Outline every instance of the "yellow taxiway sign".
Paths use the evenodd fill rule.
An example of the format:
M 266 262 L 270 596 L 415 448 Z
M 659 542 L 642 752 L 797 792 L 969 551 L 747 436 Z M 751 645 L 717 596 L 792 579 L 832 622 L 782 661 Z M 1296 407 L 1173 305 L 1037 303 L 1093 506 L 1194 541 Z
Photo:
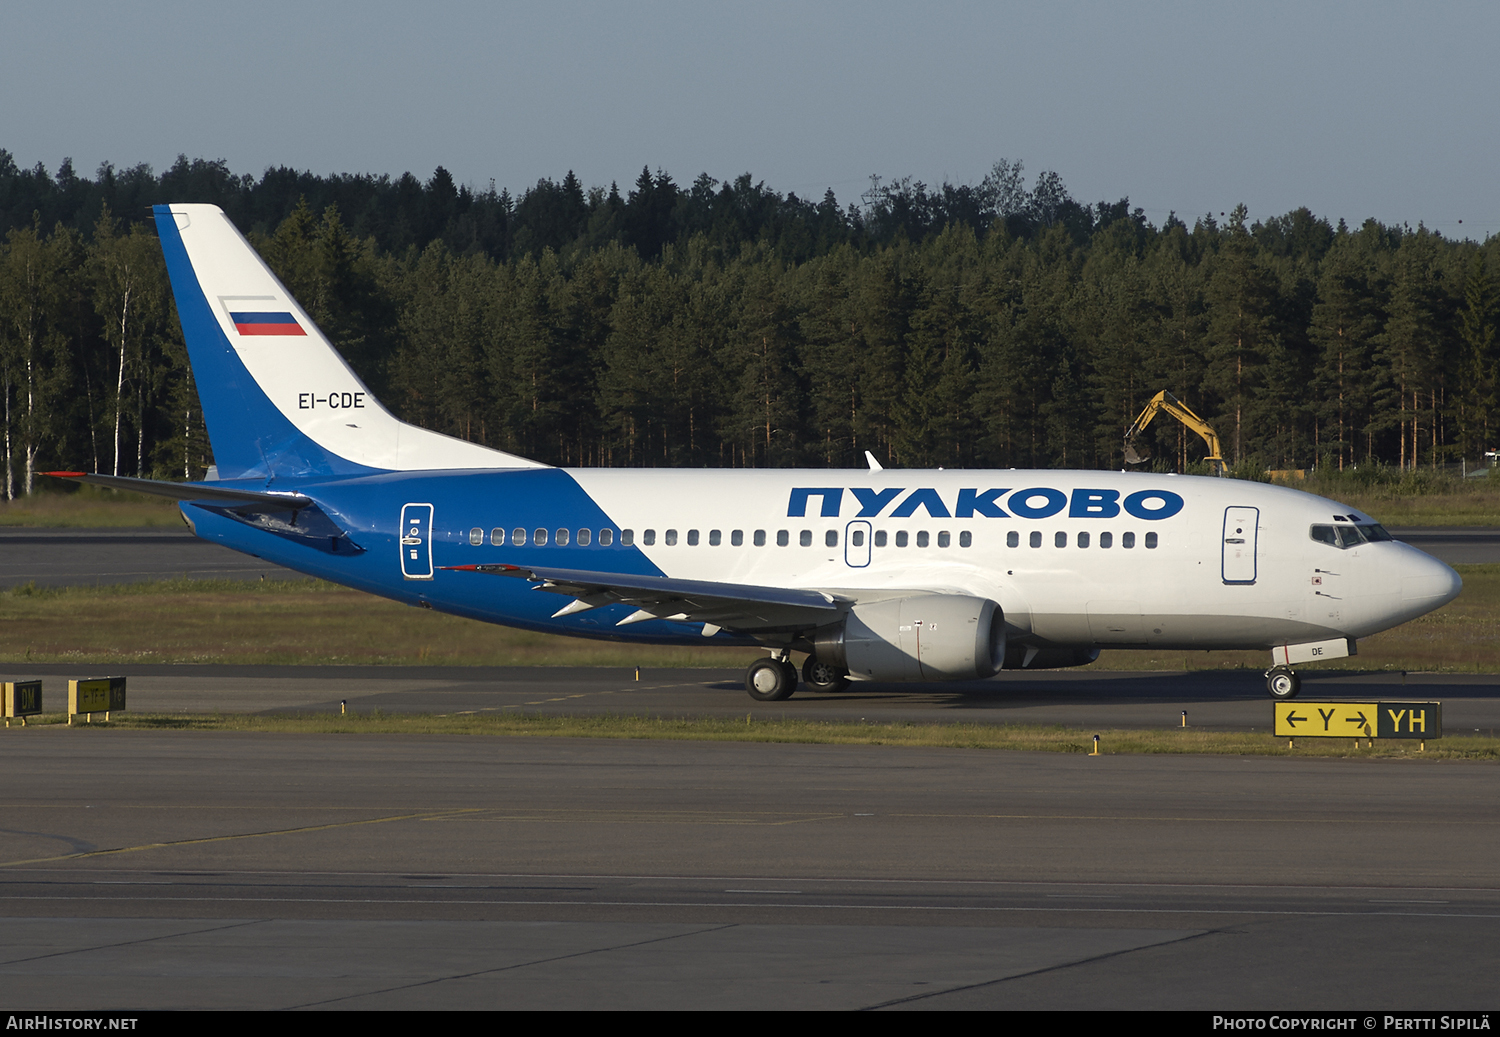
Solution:
M 1274 702 L 1274 734 L 1279 737 L 1327 737 L 1433 739 L 1442 737 L 1441 702 Z

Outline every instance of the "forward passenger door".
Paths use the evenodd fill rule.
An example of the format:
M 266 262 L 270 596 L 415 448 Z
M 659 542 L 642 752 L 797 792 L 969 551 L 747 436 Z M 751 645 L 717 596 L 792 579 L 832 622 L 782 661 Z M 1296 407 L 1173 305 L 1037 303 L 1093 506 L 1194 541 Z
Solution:
M 1249 507 L 1228 507 L 1225 512 L 1222 540 L 1222 579 L 1225 584 L 1255 584 L 1257 576 L 1258 509 Z

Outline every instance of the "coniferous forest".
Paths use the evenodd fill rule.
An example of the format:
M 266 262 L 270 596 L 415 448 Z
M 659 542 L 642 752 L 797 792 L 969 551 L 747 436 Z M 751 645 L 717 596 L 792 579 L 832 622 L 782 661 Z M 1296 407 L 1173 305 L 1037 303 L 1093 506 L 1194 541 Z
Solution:
M 428 180 L 267 170 L 258 180 L 215 162 L 182 158 L 160 176 L 145 165 L 80 177 L 70 165 L 22 170 L 0 149 L 0 356 L 6 497 L 32 491 L 35 472 L 58 468 L 195 479 L 212 460 L 148 206 L 164 201 L 217 203 L 230 215 L 365 381 L 403 419 L 564 466 L 863 466 L 865 449 L 889 466 L 1122 468 L 1122 431 L 1157 390 L 1167 389 L 1212 423 L 1237 471 L 1379 465 L 1412 469 L 1476 459 L 1496 444 L 1500 239 L 1453 241 L 1422 227 L 1333 224 L 1304 209 L 1252 224 L 1243 210 L 1150 222 L 1126 201 L 1079 203 L 1053 172 L 1028 180 L 1020 163 L 1002 161 L 977 185 L 878 180 L 853 204 L 781 194 L 747 174 L 725 183 L 703 175 L 686 186 L 648 167 L 628 189 L 586 187 L 570 172 L 517 193 L 462 187 L 441 167 Z M 1201 471 L 1202 442 L 1168 420 L 1148 432 L 1160 468 Z

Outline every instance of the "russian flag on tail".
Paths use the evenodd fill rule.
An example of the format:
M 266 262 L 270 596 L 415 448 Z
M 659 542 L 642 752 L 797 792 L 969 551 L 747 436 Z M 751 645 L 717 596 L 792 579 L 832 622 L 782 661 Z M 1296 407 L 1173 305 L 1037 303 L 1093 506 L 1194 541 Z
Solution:
M 246 311 L 248 312 L 231 312 L 230 316 L 238 333 L 243 336 L 305 336 L 306 333 L 290 312 Z

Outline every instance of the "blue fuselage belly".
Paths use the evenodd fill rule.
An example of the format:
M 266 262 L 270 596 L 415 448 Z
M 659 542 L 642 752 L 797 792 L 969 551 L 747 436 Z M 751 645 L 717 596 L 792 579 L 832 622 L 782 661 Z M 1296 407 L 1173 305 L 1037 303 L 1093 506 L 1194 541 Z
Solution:
M 455 528 L 444 516 L 477 514 L 505 516 L 505 529 L 527 529 L 527 544 L 496 549 L 487 561 L 638 575 L 664 575 L 635 546 L 557 545 L 552 537 L 545 547 L 534 546 L 532 532 L 537 529 L 615 528 L 611 521 L 566 472 L 554 468 L 521 471 L 394 473 L 299 485 L 363 552 L 329 552 L 307 542 L 254 527 L 190 503 L 182 506 L 200 537 L 293 570 L 399 601 L 477 620 L 547 633 L 659 644 L 756 644 L 753 640 L 722 633 L 705 639 L 701 625 L 655 620 L 615 627 L 636 609 L 627 605 L 613 605 L 554 619 L 553 614 L 572 599 L 536 590 L 526 579 L 444 570 L 440 567 L 470 563 L 468 529 Z M 433 505 L 434 524 L 430 536 L 433 579 L 406 579 L 401 565 L 402 509 L 409 504 Z

